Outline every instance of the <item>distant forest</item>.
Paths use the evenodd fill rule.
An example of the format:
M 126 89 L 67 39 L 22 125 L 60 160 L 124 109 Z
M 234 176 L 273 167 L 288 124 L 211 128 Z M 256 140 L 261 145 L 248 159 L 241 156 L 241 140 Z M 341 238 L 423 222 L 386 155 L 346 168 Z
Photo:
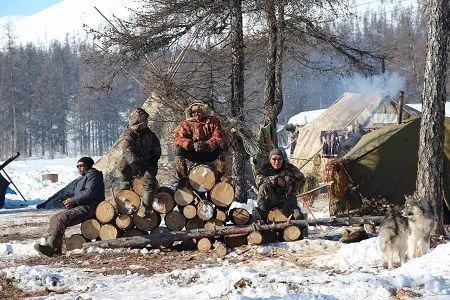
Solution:
M 0 159 L 4 159 L 19 151 L 25 157 L 54 157 L 70 155 L 103 155 L 115 142 L 126 125 L 128 113 L 132 107 L 141 106 L 149 95 L 143 92 L 135 77 L 128 74 L 118 74 L 112 82 L 105 82 L 104 70 L 109 68 L 108 62 L 115 58 L 90 59 L 98 55 L 97 46 L 77 43 L 68 39 L 62 42 L 55 41 L 49 47 L 39 47 L 33 44 L 18 45 L 13 36 L 13 27 L 3 32 L 3 37 L 8 43 L 0 53 L 0 108 L 1 112 L 0 133 Z M 324 25 L 328 30 L 338 32 L 354 45 L 363 45 L 383 55 L 381 59 L 373 59 L 370 71 L 358 74 L 364 78 L 397 72 L 405 81 L 406 101 L 410 103 L 419 102 L 424 66 L 426 33 L 419 14 L 408 8 L 399 8 L 394 11 L 372 11 L 359 18 L 351 18 L 341 21 L 334 20 Z M 306 44 L 298 44 L 287 49 L 286 62 L 283 71 L 283 89 L 284 105 L 278 120 L 282 125 L 293 115 L 303 111 L 324 108 L 333 103 L 344 91 L 351 91 L 356 87 L 349 84 L 349 77 L 359 73 L 355 70 L 336 68 L 335 57 L 326 51 L 307 54 L 318 57 L 323 61 L 330 60 L 329 68 L 324 64 L 308 64 L 297 58 L 310 50 Z M 262 106 L 262 102 L 258 104 L 264 85 L 261 75 L 265 73 L 261 61 L 253 60 L 254 47 L 264 47 L 263 43 L 254 46 L 249 39 L 245 52 L 248 67 L 245 71 L 246 97 L 254 99 L 257 108 Z M 217 98 L 227 99 L 227 95 L 217 95 Z M 218 49 L 214 49 L 214 55 L 220 55 Z M 211 73 L 211 82 L 216 77 Z M 146 67 L 136 65 L 136 69 Z M 258 119 L 253 113 L 253 119 Z

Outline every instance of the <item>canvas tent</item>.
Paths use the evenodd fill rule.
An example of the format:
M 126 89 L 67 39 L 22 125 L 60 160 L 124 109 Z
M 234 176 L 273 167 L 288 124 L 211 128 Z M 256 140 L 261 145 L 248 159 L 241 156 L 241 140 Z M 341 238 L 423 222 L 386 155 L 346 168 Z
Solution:
M 417 174 L 420 117 L 401 124 L 392 124 L 364 135 L 361 139 L 343 158 L 334 161 L 328 166 L 339 164 L 345 168 L 345 172 L 336 172 L 331 175 L 338 184 L 348 183 L 348 188 L 352 186 L 357 188 L 361 196 L 370 200 L 385 198 L 390 204 L 400 206 L 404 203 L 404 196 L 414 194 Z M 450 118 L 445 118 L 444 158 L 444 171 L 443 182 L 445 202 L 444 211 L 448 218 L 448 209 L 450 202 Z M 361 202 L 347 189 L 344 195 L 330 200 L 330 215 L 344 214 L 350 211 L 361 208 Z M 333 195 L 335 186 L 330 189 Z M 369 212 L 375 215 L 376 212 Z
M 335 131 L 342 136 L 351 130 L 353 135 L 342 141 L 342 148 L 340 152 L 343 153 L 355 145 L 363 133 L 362 130 L 378 128 L 391 123 L 396 122 L 397 110 L 397 103 L 389 98 L 384 96 L 379 92 L 366 95 L 348 92 L 341 95 L 326 111 L 322 113 L 315 119 L 301 128 L 299 130 L 296 147 L 290 161 L 307 174 L 311 174 L 322 182 L 326 163 L 335 158 L 327 158 L 322 155 L 322 147 L 321 134 L 324 132 L 330 132 Z M 415 110 L 408 108 L 403 108 L 403 120 L 419 114 Z

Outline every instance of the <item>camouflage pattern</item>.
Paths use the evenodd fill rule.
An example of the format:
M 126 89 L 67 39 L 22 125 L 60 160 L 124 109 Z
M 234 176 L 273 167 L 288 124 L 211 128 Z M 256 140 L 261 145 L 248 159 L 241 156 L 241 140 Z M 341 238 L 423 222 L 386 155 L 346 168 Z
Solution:
M 255 218 L 260 219 L 266 219 L 270 209 L 277 208 L 281 209 L 286 216 L 293 214 L 296 219 L 302 218 L 303 216 L 298 205 L 297 198 L 296 196 L 303 187 L 305 180 L 304 176 L 297 167 L 285 161 L 280 169 L 277 170 L 272 167 L 269 162 L 264 163 L 257 172 L 255 180 L 258 187 L 258 196 L 257 207 L 253 213 Z M 278 178 L 283 179 L 286 184 L 282 188 L 277 182 Z
M 141 108 L 136 108 L 131 111 L 131 112 L 129 116 L 129 127 L 130 129 L 135 131 L 143 127 L 149 126 L 148 125 L 148 119 L 149 115 L 146 111 Z
M 137 131 L 133 130 L 129 127 L 124 131 L 123 138 L 123 143 L 122 147 L 123 153 L 123 157 L 128 165 L 136 161 L 142 161 L 146 163 L 148 167 L 157 167 L 157 163 L 161 155 L 161 147 L 160 142 L 155 133 L 151 131 L 148 127 Z

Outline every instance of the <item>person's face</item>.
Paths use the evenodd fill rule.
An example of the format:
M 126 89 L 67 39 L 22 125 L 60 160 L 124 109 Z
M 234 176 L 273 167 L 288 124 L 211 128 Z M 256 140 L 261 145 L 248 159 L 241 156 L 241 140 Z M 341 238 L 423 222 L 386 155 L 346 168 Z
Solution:
M 80 175 L 82 175 L 87 171 L 87 167 L 84 163 L 80 162 L 78 162 L 76 166 L 78 171 Z
M 270 162 L 272 167 L 275 169 L 280 169 L 282 167 L 283 161 L 283 157 L 279 155 L 272 155 L 270 158 Z
M 191 114 L 193 118 L 197 120 L 201 120 L 203 118 L 204 114 L 202 108 L 199 106 L 193 106 L 191 110 Z

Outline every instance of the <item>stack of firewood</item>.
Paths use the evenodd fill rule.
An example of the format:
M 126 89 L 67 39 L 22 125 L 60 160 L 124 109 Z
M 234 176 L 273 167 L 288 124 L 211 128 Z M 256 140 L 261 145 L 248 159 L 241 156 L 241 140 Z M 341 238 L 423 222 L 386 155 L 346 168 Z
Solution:
M 224 180 L 217 180 L 214 170 L 209 165 L 197 165 L 189 172 L 187 185 L 175 190 L 165 187 L 160 187 L 152 202 L 152 212 L 146 214 L 142 211 L 141 198 L 143 191 L 141 179 L 134 179 L 131 190 L 122 190 L 112 199 L 107 199 L 99 204 L 96 211 L 96 218 L 84 222 L 81 226 L 81 235 L 75 235 L 66 240 L 67 249 L 81 248 L 83 243 L 88 240 L 107 240 L 122 237 L 150 234 L 163 234 L 169 231 L 192 231 L 198 229 L 214 230 L 217 228 L 229 225 L 245 225 L 252 222 L 250 212 L 243 208 L 229 208 L 234 200 L 234 189 L 231 183 Z M 207 238 L 200 238 L 195 241 L 197 249 L 204 251 L 214 248 L 218 254 L 223 255 L 226 251 L 226 246 L 235 247 L 247 244 L 260 244 L 267 242 L 274 241 L 276 233 L 254 231 L 249 234 L 233 234 L 219 237 L 214 240 Z M 283 231 L 283 240 L 292 241 L 300 238 L 301 232 L 298 227 L 292 226 Z M 269 220 L 276 222 L 282 222 L 288 220 L 280 211 L 276 210 L 269 214 Z M 160 226 L 163 219 L 165 226 Z

